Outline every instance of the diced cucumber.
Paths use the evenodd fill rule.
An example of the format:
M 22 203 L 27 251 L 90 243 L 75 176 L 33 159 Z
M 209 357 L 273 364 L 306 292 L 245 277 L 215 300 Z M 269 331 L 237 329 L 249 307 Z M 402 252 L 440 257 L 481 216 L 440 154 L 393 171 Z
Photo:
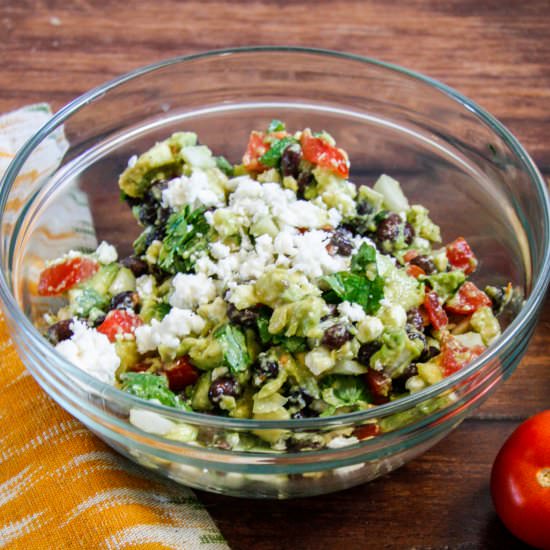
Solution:
M 379 177 L 374 186 L 374 190 L 384 196 L 384 205 L 390 210 L 396 212 L 403 212 L 409 210 L 409 204 L 407 199 L 402 190 L 398 181 L 384 174 Z
M 136 280 L 134 275 L 130 269 L 122 267 L 117 274 L 109 288 L 109 293 L 114 296 L 122 292 L 132 291 L 136 291 Z

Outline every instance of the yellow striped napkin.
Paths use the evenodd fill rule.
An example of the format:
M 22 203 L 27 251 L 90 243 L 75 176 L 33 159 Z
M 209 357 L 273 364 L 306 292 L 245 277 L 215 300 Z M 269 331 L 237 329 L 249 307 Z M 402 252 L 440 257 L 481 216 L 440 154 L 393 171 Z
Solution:
M 117 454 L 57 405 L 44 393 L 22 365 L 12 345 L 3 318 L 0 313 L 0 470 L 0 547 L 30 550 L 75 548 L 96 549 L 146 549 L 225 550 L 229 548 L 210 517 L 191 490 L 154 476 Z M 0 175 L 17 149 L 51 114 L 46 104 L 24 108 L 0 118 Z M 65 151 L 66 141 L 59 135 L 45 147 L 50 148 L 44 158 L 54 167 Z M 40 170 L 34 170 L 23 177 L 30 186 Z

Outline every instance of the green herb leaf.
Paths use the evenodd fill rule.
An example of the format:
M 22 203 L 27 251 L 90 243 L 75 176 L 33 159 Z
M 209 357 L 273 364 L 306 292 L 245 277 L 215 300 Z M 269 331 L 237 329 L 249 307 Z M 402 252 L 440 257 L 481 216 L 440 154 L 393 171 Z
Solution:
M 384 282 L 383 278 L 377 275 L 371 280 L 364 276 L 355 273 L 343 272 L 339 272 L 323 277 L 323 279 L 330 287 L 332 291 L 340 300 L 352 302 L 361 305 L 367 314 L 373 314 L 379 309 L 381 301 L 384 295 Z M 325 299 L 332 297 L 329 292 Z
M 194 258 L 197 253 L 208 248 L 208 235 L 210 228 L 204 217 L 204 209 L 200 208 L 192 211 L 188 205 L 182 211 L 171 215 L 168 219 L 166 227 L 166 235 L 162 243 L 158 258 L 158 265 L 164 270 L 170 273 L 187 272 L 191 270 L 194 264 Z
M 225 173 L 225 175 L 229 177 L 233 177 L 234 173 L 234 169 L 233 166 L 225 157 L 221 156 L 217 156 L 216 158 L 215 156 L 216 165 L 221 171 Z
M 222 349 L 225 363 L 233 374 L 245 371 L 251 365 L 251 359 L 247 349 L 245 336 L 238 328 L 230 324 L 226 324 L 219 328 L 214 332 L 214 336 L 218 341 Z
M 294 138 L 290 137 L 284 137 L 284 138 L 277 140 L 272 143 L 270 148 L 265 154 L 261 156 L 259 160 L 262 165 L 269 167 L 278 167 L 280 163 L 282 154 L 287 147 L 292 144 L 297 142 Z
M 273 119 L 270 123 L 267 129 L 267 132 L 270 133 L 282 131 L 285 131 L 286 127 L 285 123 L 277 119 Z
M 157 400 L 162 404 L 171 407 L 182 408 L 186 408 L 179 398 L 168 388 L 168 381 L 165 376 L 149 373 L 141 373 L 129 372 L 121 375 L 122 384 L 121 389 L 139 398 L 149 400 Z
M 372 246 L 365 243 L 362 243 L 359 249 L 353 256 L 351 260 L 351 272 L 356 273 L 364 274 L 366 270 L 369 265 L 376 261 L 376 249 Z
M 367 404 L 369 401 L 369 395 L 364 381 L 361 376 L 339 375 L 330 375 L 322 378 L 321 389 L 321 395 L 323 400 L 334 408 L 345 407 L 351 407 L 360 404 Z

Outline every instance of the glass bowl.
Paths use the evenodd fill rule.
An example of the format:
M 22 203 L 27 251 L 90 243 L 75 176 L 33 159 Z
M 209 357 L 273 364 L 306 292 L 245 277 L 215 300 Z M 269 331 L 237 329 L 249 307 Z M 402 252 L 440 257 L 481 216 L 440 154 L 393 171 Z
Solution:
M 359 484 L 391 471 L 428 449 L 452 430 L 514 370 L 532 335 L 549 277 L 549 204 L 544 182 L 525 150 L 500 123 L 458 92 L 423 76 L 375 60 L 333 52 L 307 49 L 262 47 L 212 52 L 177 58 L 136 70 L 87 93 L 60 110 L 20 151 L 5 175 L 0 191 L 1 301 L 15 346 L 27 368 L 50 396 L 115 449 L 139 463 L 187 486 L 239 496 L 281 498 L 320 494 Z M 284 120 L 292 131 L 306 126 L 329 131 L 350 156 L 354 183 L 372 183 L 383 172 L 399 180 L 411 202 L 425 204 L 442 229 L 445 242 L 464 235 L 481 261 L 473 280 L 479 285 L 512 283 L 520 300 L 501 319 L 505 327 L 501 338 L 473 363 L 441 382 L 402 399 L 361 412 L 332 417 L 281 421 L 254 421 L 183 412 L 141 400 L 98 381 L 65 361 L 33 326 L 55 302 L 37 296 L 36 280 L 45 262 L 76 246 L 91 248 L 104 239 L 118 246 L 122 254 L 128 253 L 138 229 L 127 206 L 120 201 L 117 180 L 129 157 L 177 130 L 194 130 L 213 150 L 237 163 L 251 129 L 265 127 L 272 118 Z M 280 451 L 262 452 L 251 443 L 250 433 L 288 440 Z M 52 140 L 65 148 L 56 168 L 40 172 Z M 26 181 L 28 172 L 38 177 Z

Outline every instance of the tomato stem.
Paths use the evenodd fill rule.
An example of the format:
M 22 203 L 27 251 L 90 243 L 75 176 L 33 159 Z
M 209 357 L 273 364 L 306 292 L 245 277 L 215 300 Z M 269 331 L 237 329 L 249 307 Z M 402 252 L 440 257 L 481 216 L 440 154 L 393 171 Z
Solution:
M 546 488 L 550 488 L 550 467 L 546 467 L 548 468 L 543 468 L 537 471 L 536 478 L 541 487 Z

